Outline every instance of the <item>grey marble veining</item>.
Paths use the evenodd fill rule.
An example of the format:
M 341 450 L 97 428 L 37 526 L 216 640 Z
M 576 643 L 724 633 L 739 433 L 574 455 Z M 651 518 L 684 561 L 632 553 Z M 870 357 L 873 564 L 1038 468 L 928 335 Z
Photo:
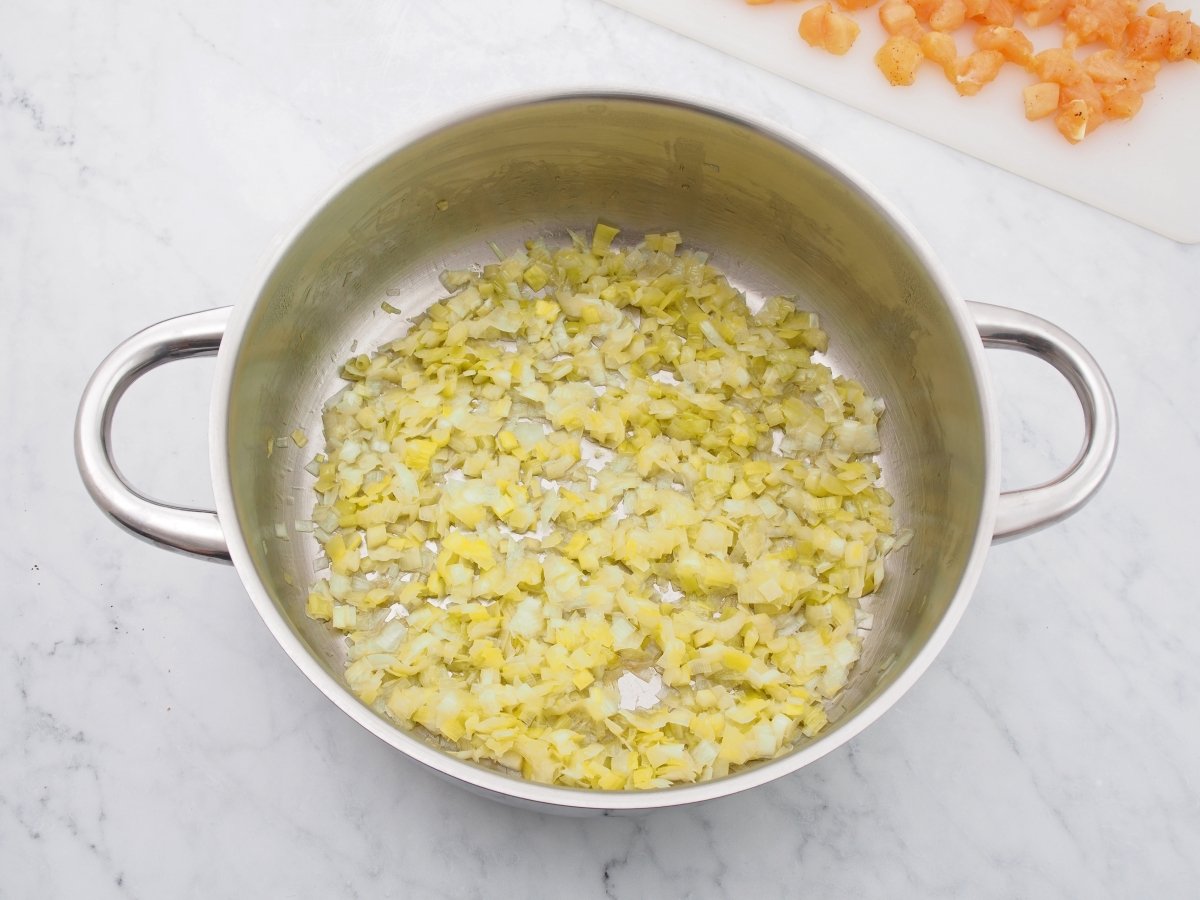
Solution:
M 0 584 L 0 897 L 923 897 L 1191 897 L 1200 885 L 1200 615 L 1195 586 L 1200 309 L 1200 247 L 1182 247 L 671 35 L 598 2 L 290 3 L 11 0 L 0 6 L 0 416 Z M 306 682 L 268 635 L 230 569 L 165 554 L 117 532 L 89 502 L 74 471 L 70 426 L 82 383 L 107 349 L 146 323 L 243 298 L 271 241 L 367 147 L 451 109 L 518 90 L 598 84 L 682 92 L 767 118 L 808 138 L 875 183 L 925 234 L 965 297 L 1031 309 L 1075 333 L 1104 364 L 1119 399 L 1124 428 L 1118 466 L 1097 501 L 1060 527 L 993 549 L 975 599 L 945 652 L 912 692 L 863 736 L 794 776 L 736 798 L 639 819 L 562 820 L 505 809 L 442 784 L 354 725 Z M 153 494 L 202 504 L 209 498 L 203 444 L 209 362 L 166 368 L 135 387 L 117 419 L 120 464 Z M 993 353 L 1009 486 L 1047 477 L 1073 456 L 1081 420 L 1067 389 L 1040 364 Z

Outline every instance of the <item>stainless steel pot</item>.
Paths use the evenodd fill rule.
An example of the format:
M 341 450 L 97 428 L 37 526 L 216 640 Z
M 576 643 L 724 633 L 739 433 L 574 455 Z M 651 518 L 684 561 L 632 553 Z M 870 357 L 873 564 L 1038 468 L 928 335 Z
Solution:
M 287 654 L 334 703 L 372 733 L 452 781 L 498 799 L 560 812 L 631 811 L 680 805 L 734 793 L 793 772 L 845 742 L 888 709 L 932 662 L 964 611 L 991 542 L 1031 532 L 1072 514 L 1098 489 L 1114 460 L 1118 426 L 1112 394 L 1093 358 L 1065 332 L 1024 312 L 960 301 L 923 241 L 882 198 L 796 139 L 736 116 L 685 102 L 631 94 L 575 94 L 541 97 L 478 110 L 401 140 L 356 169 L 280 246 L 252 294 L 236 307 L 210 310 L 159 323 L 124 341 L 98 368 L 81 398 L 75 449 L 85 484 L 99 506 L 121 525 L 162 547 L 233 562 L 261 616 Z M 911 546 L 889 559 L 889 579 L 876 601 L 875 625 L 851 681 L 829 710 L 828 730 L 781 757 L 712 782 L 647 792 L 604 792 L 546 786 L 452 758 L 366 708 L 344 687 L 342 640 L 303 612 L 317 544 L 305 534 L 279 540 L 275 526 L 308 517 L 311 491 L 303 466 L 314 448 L 266 447 L 299 426 L 318 436 L 320 405 L 338 389 L 337 362 L 395 336 L 397 319 L 379 312 L 384 298 L 412 315 L 442 295 L 437 273 L 487 257 L 486 239 L 508 248 L 537 233 L 562 238 L 566 228 L 588 229 L 599 216 L 634 233 L 679 228 L 689 244 L 709 250 L 735 283 L 749 291 L 790 294 L 818 313 L 833 338 L 832 364 L 886 399 L 884 472 L 897 501 L 895 518 L 915 531 Z M 113 409 L 130 383 L 162 362 L 214 352 L 218 357 L 209 428 L 216 512 L 178 508 L 142 496 L 116 472 L 108 443 Z M 985 346 L 1022 350 L 1052 363 L 1072 384 L 1085 412 L 1086 440 L 1070 470 L 1051 484 L 1000 493 L 1000 443 L 983 352 Z

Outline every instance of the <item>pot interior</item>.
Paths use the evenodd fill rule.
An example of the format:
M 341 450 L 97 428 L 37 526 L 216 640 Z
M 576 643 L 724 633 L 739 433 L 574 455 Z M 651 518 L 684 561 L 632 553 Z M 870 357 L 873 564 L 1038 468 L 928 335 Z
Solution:
M 687 245 L 705 250 L 738 287 L 752 294 L 795 296 L 800 306 L 818 312 L 832 342 L 828 362 L 888 403 L 882 425 L 884 482 L 896 498 L 895 518 L 914 533 L 911 545 L 889 557 L 885 586 L 870 602 L 875 622 L 850 682 L 829 711 L 831 724 L 817 740 L 829 739 L 905 672 L 953 604 L 975 547 L 987 486 L 985 411 L 971 355 L 942 288 L 885 211 L 826 163 L 750 125 L 681 104 L 620 96 L 554 98 L 492 110 L 439 129 L 389 154 L 329 200 L 283 252 L 255 301 L 232 364 L 225 453 L 238 522 L 223 522 L 231 540 L 244 539 L 257 576 L 283 619 L 320 664 L 341 681 L 344 648 L 337 632 L 305 617 L 304 605 L 318 547 L 311 535 L 293 532 L 293 523 L 310 515 L 312 478 L 302 468 L 321 447 L 320 409 L 343 385 L 337 370 L 353 352 L 368 352 L 402 333 L 407 318 L 444 295 L 438 273 L 493 258 L 487 240 L 508 251 L 534 235 L 562 243 L 569 228 L 588 233 L 598 218 L 621 227 L 625 235 L 678 229 Z M 306 448 L 265 446 L 299 426 L 313 439 Z M 407 313 L 396 317 L 380 310 L 384 300 Z M 275 536 L 278 522 L 290 532 L 287 541 Z M 392 742 L 403 747 L 407 740 L 396 728 Z

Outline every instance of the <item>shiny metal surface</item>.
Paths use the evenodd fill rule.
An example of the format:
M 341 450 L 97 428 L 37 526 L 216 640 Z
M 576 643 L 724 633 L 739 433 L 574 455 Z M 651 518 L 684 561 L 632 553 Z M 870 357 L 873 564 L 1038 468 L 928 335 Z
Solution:
M 985 346 L 1015 350 L 1035 356 L 1050 364 L 1064 376 L 1074 389 L 1083 410 L 1085 437 L 1077 457 L 1063 475 L 1036 487 L 1001 493 L 993 533 L 993 541 L 1003 541 L 1028 534 L 1066 518 L 1087 502 L 1103 483 L 1114 462 L 1118 443 L 1118 426 L 1115 398 L 1098 364 L 1088 351 L 1073 338 L 1046 320 L 1014 309 L 971 302 L 970 307 Z
M 139 537 L 166 548 L 194 556 L 229 561 L 229 553 L 216 512 L 177 507 L 143 496 L 122 477 L 111 455 L 111 428 L 114 411 L 124 392 L 137 379 L 157 366 L 175 360 L 217 353 L 231 309 L 225 308 L 191 314 L 157 323 L 128 338 L 108 355 L 89 380 L 78 408 L 74 438 L 77 463 L 85 485 L 97 505 L 117 523 Z
M 449 780 L 505 802 L 571 814 L 648 810 L 728 795 L 792 772 L 842 744 L 889 708 L 928 666 L 955 626 L 976 582 L 993 533 L 999 494 L 999 442 L 979 333 L 971 311 L 955 295 L 925 245 L 885 202 L 805 146 L 762 126 L 694 104 L 630 94 L 586 94 L 535 98 L 470 113 L 404 139 L 364 163 L 297 228 L 270 261 L 254 296 L 237 305 L 221 342 L 211 415 L 211 453 L 216 503 L 231 557 L 266 624 L 295 662 L 328 697 L 368 730 Z M 361 704 L 342 686 L 343 644 L 336 634 L 303 614 L 317 546 L 309 536 L 290 531 L 311 510 L 311 479 L 302 468 L 319 445 L 321 404 L 339 388 L 338 364 L 353 352 L 369 351 L 402 332 L 406 318 L 381 312 L 383 299 L 412 316 L 442 295 L 439 271 L 489 259 L 488 240 L 508 249 L 530 236 L 564 240 L 568 228 L 589 230 L 598 218 L 619 225 L 629 235 L 677 228 L 751 295 L 786 293 L 820 314 L 833 343 L 829 363 L 885 398 L 883 467 L 902 523 L 915 531 L 911 545 L 890 558 L 886 585 L 872 601 L 875 625 L 850 683 L 829 710 L 830 728 L 783 756 L 716 781 L 648 792 L 604 792 L 546 786 L 449 757 Z M 1016 531 L 1071 511 L 1034 489 L 1035 509 L 1009 513 L 1004 527 Z M 266 442 L 298 427 L 316 439 L 304 450 L 283 447 L 268 458 Z M 1030 347 L 1037 332 L 1023 319 L 1009 331 Z M 1091 454 L 1091 472 L 1112 458 Z M 1075 479 L 1079 495 L 1099 485 Z M 1090 367 L 1075 365 L 1080 378 L 1093 380 Z

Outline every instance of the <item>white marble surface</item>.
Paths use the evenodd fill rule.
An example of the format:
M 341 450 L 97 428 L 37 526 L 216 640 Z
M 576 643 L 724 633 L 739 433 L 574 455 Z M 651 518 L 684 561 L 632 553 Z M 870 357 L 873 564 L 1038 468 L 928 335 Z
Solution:
M 1200 883 L 1200 621 L 1195 585 L 1196 397 L 1200 387 L 1200 247 L 1182 247 L 687 42 L 593 0 L 437 3 L 9 0 L 0 6 L 0 378 L 3 623 L 0 627 L 0 896 L 9 897 L 906 897 L 1190 897 Z M 73 410 L 87 374 L 113 344 L 153 320 L 240 299 L 270 239 L 367 146 L 449 109 L 515 90 L 587 84 L 680 90 L 764 116 L 813 140 L 881 187 L 930 239 L 965 296 L 1034 310 L 1076 333 L 1108 369 L 1124 418 L 1120 461 L 1100 497 L 1079 516 L 1045 533 L 994 548 L 972 606 L 939 661 L 894 710 L 853 742 L 793 777 L 739 797 L 647 818 L 570 821 L 518 812 L 473 797 L 435 780 L 353 724 L 310 686 L 269 637 L 230 569 L 166 554 L 120 533 L 90 504 L 75 473 L 70 444 Z M 135 387 L 118 417 L 117 448 L 125 470 L 153 493 L 204 504 L 209 499 L 203 445 L 210 362 L 174 365 Z M 1051 473 L 1072 455 L 1081 423 L 1067 389 L 1037 363 L 994 354 L 1010 485 Z

